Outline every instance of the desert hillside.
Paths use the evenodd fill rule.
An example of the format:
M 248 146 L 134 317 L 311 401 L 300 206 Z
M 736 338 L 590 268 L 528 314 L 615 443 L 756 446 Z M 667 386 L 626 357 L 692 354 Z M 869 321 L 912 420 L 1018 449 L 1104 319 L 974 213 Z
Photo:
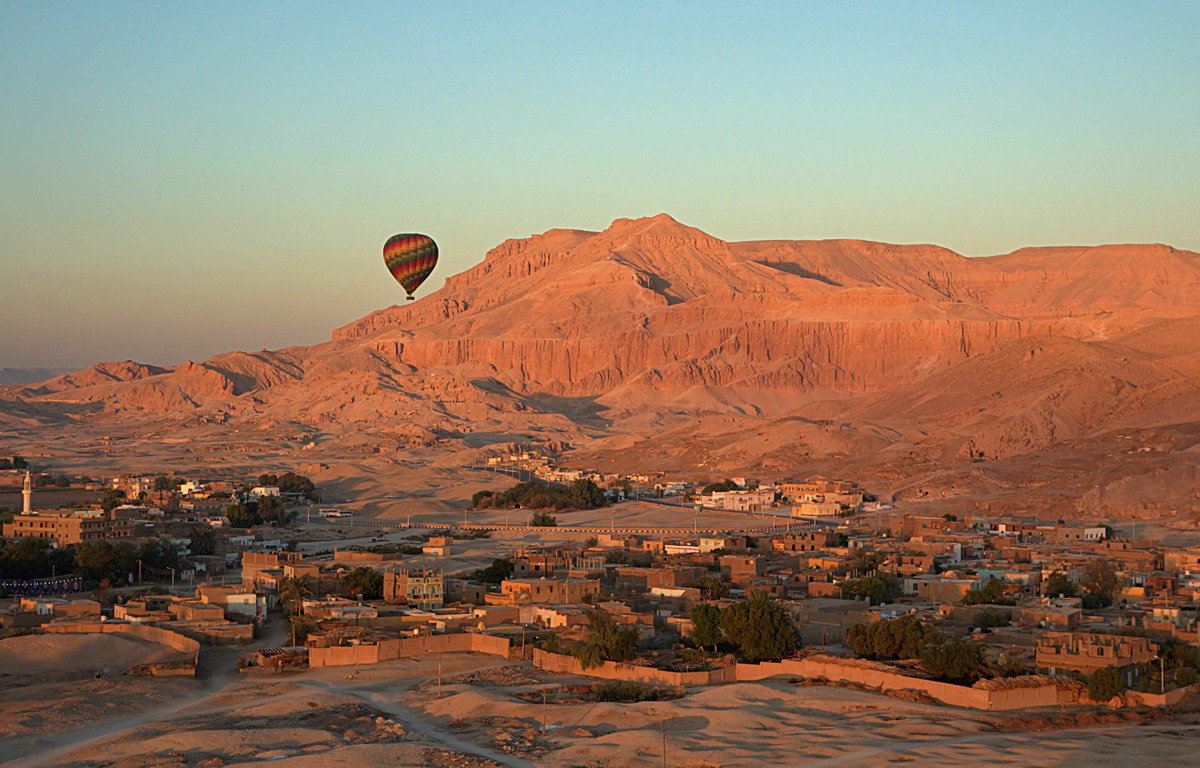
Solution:
M 105 363 L 38 383 L 0 387 L 0 440 L 16 449 L 39 448 L 49 456 L 80 435 L 217 445 L 325 455 L 418 450 L 468 459 L 499 444 L 533 443 L 567 451 L 567 461 L 698 474 L 748 471 L 771 476 L 850 471 L 901 499 L 959 499 L 983 506 L 1040 505 L 1086 514 L 1129 514 L 1196 509 L 1200 427 L 1200 255 L 1162 245 L 1030 248 L 987 258 L 968 258 L 941 247 L 844 240 L 726 242 L 664 215 L 617 220 L 602 232 L 558 229 L 501 244 L 438 291 L 411 304 L 382 309 L 336 330 L 327 344 L 252 353 L 235 352 L 165 368 L 131 362 Z

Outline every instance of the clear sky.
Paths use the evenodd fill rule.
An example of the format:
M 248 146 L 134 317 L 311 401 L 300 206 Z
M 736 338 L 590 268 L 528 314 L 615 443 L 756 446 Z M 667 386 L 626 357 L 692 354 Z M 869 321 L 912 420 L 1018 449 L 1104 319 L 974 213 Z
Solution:
M 666 213 L 725 239 L 855 237 L 896 242 L 934 242 L 970 255 L 1001 253 L 1026 245 L 1154 241 L 1200 251 L 1200 2 L 503 3 L 59 2 L 0 0 L 0 278 L 4 301 L 0 366 L 77 365 L 116 358 L 169 364 L 228 351 L 323 341 L 331 328 L 404 298 L 381 264 L 380 245 L 394 232 L 420 231 L 439 241 L 443 259 L 423 294 L 503 240 L 559 227 L 603 229 L 612 219 Z

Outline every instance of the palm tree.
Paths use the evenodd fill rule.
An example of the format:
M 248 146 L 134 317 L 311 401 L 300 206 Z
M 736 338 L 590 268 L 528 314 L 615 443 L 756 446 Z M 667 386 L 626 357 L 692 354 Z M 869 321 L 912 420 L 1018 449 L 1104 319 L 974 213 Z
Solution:
M 296 646 L 296 617 L 302 614 L 304 599 L 313 595 L 308 575 L 284 578 L 280 583 L 278 589 L 278 597 L 280 601 L 290 606 L 292 637 L 292 645 Z

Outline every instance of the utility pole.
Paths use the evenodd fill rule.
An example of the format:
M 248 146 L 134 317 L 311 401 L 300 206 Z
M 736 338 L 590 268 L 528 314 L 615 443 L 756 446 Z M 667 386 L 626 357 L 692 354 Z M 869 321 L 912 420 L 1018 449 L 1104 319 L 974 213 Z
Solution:
M 667 744 L 665 726 L 665 719 L 660 722 L 660 727 L 662 742 L 662 762 L 663 768 L 667 768 Z
M 547 693 L 546 689 L 543 689 L 542 716 L 541 718 L 542 722 L 542 731 L 544 734 L 547 729 L 547 716 L 546 712 L 547 704 Z
M 442 663 L 440 660 L 438 663 L 437 694 L 435 698 L 440 699 L 441 697 L 442 675 Z

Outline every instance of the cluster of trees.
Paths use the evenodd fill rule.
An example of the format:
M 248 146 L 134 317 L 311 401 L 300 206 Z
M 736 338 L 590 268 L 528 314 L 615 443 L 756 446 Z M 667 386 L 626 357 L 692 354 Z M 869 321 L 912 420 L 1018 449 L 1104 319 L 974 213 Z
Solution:
M 348 592 L 353 595 L 361 595 L 365 599 L 370 600 L 383 598 L 383 585 L 384 581 L 383 574 L 373 569 L 366 567 L 356 567 L 345 577 L 344 581 Z
M 799 646 L 799 638 L 794 624 L 788 612 L 762 592 L 755 592 L 751 597 L 723 608 L 707 603 L 697 604 L 692 610 L 693 629 L 690 640 L 701 648 L 710 648 L 715 652 L 724 647 L 734 652 L 742 659 L 749 662 L 772 661 L 791 655 Z
M 127 575 L 137 573 L 139 560 L 143 569 L 148 569 L 157 576 L 168 569 L 178 569 L 180 565 L 179 549 L 173 544 L 156 539 L 143 539 L 137 545 L 127 542 L 113 542 L 104 540 L 74 544 L 76 571 L 88 582 L 100 583 L 107 581 L 114 584 L 125 581 Z
M 281 475 L 269 474 L 262 474 L 258 476 L 259 485 L 278 487 L 282 493 L 297 493 L 314 502 L 319 501 L 320 497 L 315 485 L 308 477 L 291 472 L 287 472 Z
M 529 521 L 529 525 L 535 527 L 556 527 L 558 523 L 558 518 L 543 510 L 539 510 L 534 512 L 531 516 Z
M 857 579 L 843 581 L 838 585 L 841 598 L 855 599 L 867 597 L 871 605 L 891 603 L 899 596 L 901 590 L 899 581 L 892 574 L 879 573 Z
M 496 508 L 509 509 L 517 508 L 532 509 L 576 509 L 585 510 L 607 506 L 608 503 L 603 491 L 590 479 L 579 479 L 564 488 L 533 482 L 520 483 L 500 493 L 486 490 L 475 493 L 472 497 L 472 503 L 476 509 Z
M 702 488 L 701 493 L 706 495 L 715 492 L 721 492 L 737 490 L 739 487 L 732 479 L 724 479 L 726 480 L 711 483 Z
M 990 675 L 1008 676 L 1026 672 L 1022 664 L 1006 662 L 995 668 L 987 662 L 982 645 L 957 640 L 947 641 L 937 629 L 921 622 L 914 617 L 904 616 L 899 618 L 852 626 L 847 632 L 846 641 L 859 658 L 883 661 L 906 659 L 919 659 L 923 669 L 937 679 L 958 684 L 971 684 L 982 677 Z
M 16 537 L 10 539 L 0 540 L 0 578 L 17 579 L 35 579 L 67 574 L 74 570 L 74 553 L 71 548 L 55 549 L 50 540 L 33 537 Z
M 911 616 L 852 626 L 846 633 L 846 642 L 859 658 L 881 661 L 918 658 L 925 648 L 943 643 L 944 639 L 939 631 Z
M 1050 597 L 1082 597 L 1082 608 L 1089 609 L 1109 607 L 1122 583 L 1114 565 L 1107 561 L 1095 561 L 1087 564 L 1077 585 L 1068 575 L 1058 571 L 1052 573 L 1042 582 L 1042 595 Z
M 965 685 L 971 684 L 989 673 L 989 665 L 985 657 L 983 647 L 974 643 L 955 640 L 937 645 L 931 645 L 922 650 L 919 657 L 924 670 L 939 680 Z
M 273 496 L 264 496 L 255 501 L 225 505 L 223 509 L 224 516 L 228 518 L 232 527 L 246 528 L 266 523 L 274 525 L 285 525 L 291 522 L 295 516 L 295 511 L 288 511 L 280 498 Z
M 468 575 L 467 580 L 487 584 L 498 584 L 513 574 L 514 564 L 506 558 L 498 558 L 493 560 L 492 564 L 484 568 L 475 570 Z
M 84 542 L 61 548 L 54 548 L 49 540 L 32 537 L 21 537 L 2 541 L 0 548 L 0 578 L 31 579 L 77 574 L 92 586 L 106 582 L 111 584 L 124 583 L 131 574 L 136 574 L 138 561 L 154 575 L 160 575 L 164 570 L 180 567 L 180 550 L 171 543 L 155 539 L 143 539 L 139 543 L 106 541 Z
M 582 664 L 586 668 L 597 666 L 602 661 L 624 662 L 633 660 L 637 656 L 639 634 L 634 626 L 619 626 L 611 615 L 596 609 L 589 614 L 589 629 L 583 642 L 573 645 L 570 651 Z
M 22 457 L 18 455 L 14 455 L 9 457 L 0 457 L 0 470 L 23 469 L 28 469 L 28 462 Z
M 963 597 L 963 603 L 967 605 L 985 604 L 998 605 L 1015 605 L 1016 601 L 1006 596 L 1004 582 L 992 576 L 981 588 L 968 590 Z
M 708 575 L 687 584 L 686 586 L 699 589 L 703 598 L 709 600 L 722 599 L 728 597 L 730 591 L 728 586 L 720 577 L 713 575 Z

